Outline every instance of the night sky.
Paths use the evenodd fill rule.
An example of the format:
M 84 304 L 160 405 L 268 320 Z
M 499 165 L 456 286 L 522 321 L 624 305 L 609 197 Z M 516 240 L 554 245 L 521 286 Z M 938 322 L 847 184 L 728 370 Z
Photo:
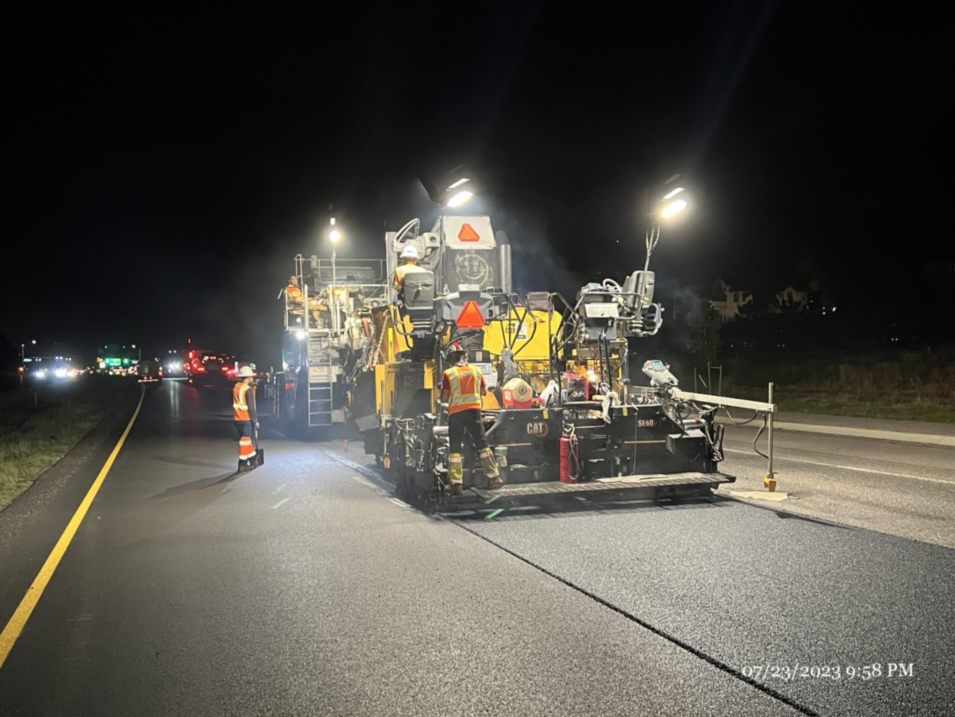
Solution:
M 730 2 L 691 6 L 510 3 L 460 6 L 356 2 L 304 14 L 226 4 L 146 12 L 42 9 L 30 17 L 8 18 L 4 55 L 4 164 L 8 178 L 1 334 L 13 345 L 33 337 L 89 351 L 106 342 L 142 342 L 150 352 L 181 345 L 188 335 L 201 346 L 254 354 L 264 365 L 275 360 L 281 316 L 275 299 L 296 253 L 329 252 L 318 236 L 332 205 L 349 238 L 338 256 L 381 256 L 383 231 L 418 215 L 429 228 L 435 214 L 416 178 L 465 162 L 485 184 L 484 207 L 514 243 L 516 277 L 522 289 L 575 289 L 582 280 L 623 274 L 643 264 L 644 193 L 678 171 L 693 190 L 696 210 L 682 227 L 665 232 L 653 266 L 668 286 L 703 291 L 721 277 L 743 287 L 768 290 L 816 278 L 849 307 L 902 305 L 925 260 L 954 259 L 949 218 L 952 49 L 945 22 L 907 4 L 886 12 L 795 3 Z

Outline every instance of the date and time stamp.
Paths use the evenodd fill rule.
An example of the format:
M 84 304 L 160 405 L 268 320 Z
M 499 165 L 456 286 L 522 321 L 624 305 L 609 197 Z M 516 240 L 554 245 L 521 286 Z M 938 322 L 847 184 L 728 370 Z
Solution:
M 909 679 L 915 677 L 915 663 L 889 662 L 885 663 L 875 662 L 863 664 L 819 664 L 813 665 L 796 662 L 792 664 L 771 663 L 759 664 L 744 664 L 738 669 L 744 677 L 760 681 L 771 681 L 794 682 L 808 680 L 853 681 L 866 682 L 883 679 Z

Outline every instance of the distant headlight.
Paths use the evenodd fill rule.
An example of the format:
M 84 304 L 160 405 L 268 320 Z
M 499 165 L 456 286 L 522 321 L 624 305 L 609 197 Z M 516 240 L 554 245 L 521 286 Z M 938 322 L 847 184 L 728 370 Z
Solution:
M 48 373 L 47 369 L 38 369 L 34 374 L 35 377 L 39 379 L 44 379 L 47 377 L 47 373 Z
M 65 368 L 59 368 L 54 371 L 55 378 L 65 378 L 67 374 L 67 372 Z

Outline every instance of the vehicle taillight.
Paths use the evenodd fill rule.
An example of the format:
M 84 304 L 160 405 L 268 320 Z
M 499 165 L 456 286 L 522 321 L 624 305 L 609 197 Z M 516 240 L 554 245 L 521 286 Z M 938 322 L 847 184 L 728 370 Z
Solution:
M 295 382 L 286 382 L 285 385 L 285 390 L 288 391 L 293 390 L 295 386 Z

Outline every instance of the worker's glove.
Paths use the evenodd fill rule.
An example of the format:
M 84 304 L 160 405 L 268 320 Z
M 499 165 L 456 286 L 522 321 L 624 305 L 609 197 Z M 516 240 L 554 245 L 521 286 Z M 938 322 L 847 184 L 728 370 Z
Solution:
M 254 425 L 255 425 L 255 429 L 258 431 L 260 428 L 260 424 L 257 420 Z

